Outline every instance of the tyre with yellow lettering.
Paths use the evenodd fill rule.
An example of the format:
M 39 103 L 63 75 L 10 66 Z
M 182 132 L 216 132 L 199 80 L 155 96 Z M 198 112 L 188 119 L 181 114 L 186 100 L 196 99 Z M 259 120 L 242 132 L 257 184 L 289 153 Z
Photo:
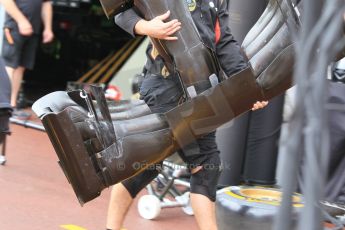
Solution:
M 217 212 L 217 221 L 219 230 L 236 230 L 240 229 L 247 230 L 267 230 L 272 228 L 274 218 L 279 208 L 282 194 L 281 190 L 274 188 L 269 188 L 249 186 L 231 186 L 218 191 L 216 204 Z M 301 210 L 303 206 L 302 196 L 299 194 L 294 194 L 293 199 L 293 209 L 295 218 Z

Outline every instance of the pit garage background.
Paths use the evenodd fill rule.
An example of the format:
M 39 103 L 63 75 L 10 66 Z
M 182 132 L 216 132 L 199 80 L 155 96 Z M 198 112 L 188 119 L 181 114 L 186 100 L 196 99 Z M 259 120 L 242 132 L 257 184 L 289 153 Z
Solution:
M 121 76 L 126 75 L 126 79 L 117 80 L 111 84 L 117 84 L 123 91 L 124 97 L 130 97 L 130 91 L 131 76 L 138 72 L 145 61 L 145 58 L 141 49 L 137 49 L 144 39 L 140 38 L 134 40 L 127 34 L 115 25 L 113 20 L 108 20 L 105 16 L 98 0 L 53 0 L 53 27 L 55 38 L 53 42 L 45 45 L 41 44 L 38 50 L 35 67 L 33 71 L 27 71 L 24 77 L 23 90 L 19 100 L 19 106 L 25 107 L 30 105 L 35 100 L 51 91 L 58 90 L 64 90 L 67 86 L 67 82 L 101 83 L 108 84 L 125 63 Z M 0 19 L 0 24 L 2 29 L 5 13 L 1 6 Z M 2 38 L 2 31 L 0 31 L 0 35 Z

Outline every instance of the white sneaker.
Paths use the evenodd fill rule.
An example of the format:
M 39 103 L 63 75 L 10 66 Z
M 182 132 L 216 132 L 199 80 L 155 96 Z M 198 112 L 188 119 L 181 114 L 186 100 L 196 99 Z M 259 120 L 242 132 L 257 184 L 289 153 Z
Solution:
M 5 165 L 6 161 L 6 160 L 5 156 L 1 155 L 0 156 L 0 165 Z

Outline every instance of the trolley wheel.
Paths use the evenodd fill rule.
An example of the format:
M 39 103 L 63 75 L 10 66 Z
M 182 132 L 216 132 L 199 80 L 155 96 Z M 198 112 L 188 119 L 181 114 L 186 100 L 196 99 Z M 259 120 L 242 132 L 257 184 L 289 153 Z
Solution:
M 182 195 L 174 198 L 180 203 L 182 204 L 186 204 L 182 207 L 183 212 L 188 215 L 194 215 L 193 209 L 192 209 L 190 201 L 190 192 L 186 192 Z
M 159 199 L 156 196 L 152 195 L 145 195 L 141 197 L 138 202 L 138 211 L 141 217 L 142 217 L 145 219 L 151 220 L 154 219 L 159 216 L 161 209 L 161 203 Z

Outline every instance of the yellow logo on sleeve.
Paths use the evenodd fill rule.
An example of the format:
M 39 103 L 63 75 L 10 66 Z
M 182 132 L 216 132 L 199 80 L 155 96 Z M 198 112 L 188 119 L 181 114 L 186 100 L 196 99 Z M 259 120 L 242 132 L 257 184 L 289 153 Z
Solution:
M 186 0 L 186 2 L 190 12 L 194 11 L 196 8 L 196 0 Z

